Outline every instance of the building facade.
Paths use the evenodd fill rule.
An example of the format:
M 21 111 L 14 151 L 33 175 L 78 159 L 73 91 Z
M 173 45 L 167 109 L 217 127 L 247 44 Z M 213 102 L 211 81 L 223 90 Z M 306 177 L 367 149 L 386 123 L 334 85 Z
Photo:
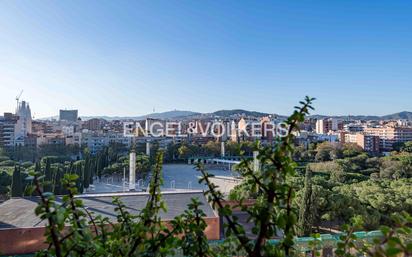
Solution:
M 378 136 L 380 139 L 380 149 L 383 151 L 389 151 L 393 150 L 393 144 L 396 143 L 401 143 L 405 142 L 412 141 L 412 127 L 385 126 L 381 126 L 383 127 L 369 127 L 364 129 L 364 132 L 369 135 Z
M 11 113 L 4 113 L 4 117 L 0 117 L 0 147 L 9 148 L 14 147 L 15 143 L 15 126 L 17 122 L 18 117 Z
M 59 120 L 62 121 L 76 122 L 78 119 L 78 110 L 60 110 L 59 113 Z
M 327 119 L 318 119 L 316 122 L 316 133 L 319 134 L 326 134 L 330 132 L 331 131 L 335 131 L 342 130 L 343 128 L 343 121 L 333 118 L 329 118 Z
M 375 153 L 380 152 L 380 140 L 379 136 L 365 134 L 363 133 L 345 133 L 343 142 L 346 143 L 354 143 L 361 147 L 361 148 L 367 152 L 371 152 Z

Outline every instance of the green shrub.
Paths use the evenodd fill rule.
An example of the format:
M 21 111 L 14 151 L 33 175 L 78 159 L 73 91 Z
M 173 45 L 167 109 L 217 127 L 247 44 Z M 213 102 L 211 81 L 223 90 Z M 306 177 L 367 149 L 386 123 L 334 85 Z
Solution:
M 1 162 L 0 161 L 0 166 L 5 167 L 10 167 L 15 165 L 16 164 L 15 161 L 10 160 L 6 160 Z
M 6 161 L 11 159 L 7 156 L 0 156 L 0 162 Z
M 21 166 L 27 169 L 28 168 L 32 166 L 33 164 L 33 163 L 29 161 L 25 161 L 27 162 L 24 162 L 20 165 L 23 165 Z

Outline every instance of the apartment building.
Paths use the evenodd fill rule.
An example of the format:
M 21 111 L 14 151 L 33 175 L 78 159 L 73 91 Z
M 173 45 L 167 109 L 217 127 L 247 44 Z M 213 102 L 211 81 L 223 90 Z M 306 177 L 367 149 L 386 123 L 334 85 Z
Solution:
M 87 132 L 82 133 L 81 138 L 81 142 L 88 147 L 91 153 L 94 154 L 101 150 L 106 146 L 107 146 L 112 143 L 116 143 L 126 145 L 124 146 L 130 147 L 131 145 L 132 139 L 129 137 L 124 137 L 123 133 L 110 132 L 106 133 L 102 133 L 92 132 L 89 131 Z
M 380 140 L 379 136 L 372 135 L 368 135 L 363 133 L 344 133 L 344 136 L 341 141 L 345 143 L 354 143 L 361 147 L 364 150 L 368 152 L 372 152 L 376 153 L 380 151 Z
M 391 151 L 393 148 L 393 143 L 412 141 L 412 127 L 389 126 L 383 126 L 381 127 L 369 127 L 364 129 L 364 132 L 369 135 L 378 136 L 380 139 L 380 149 L 383 151 Z
M 62 133 L 56 132 L 54 133 L 40 133 L 36 135 L 37 137 L 37 146 L 44 145 L 64 145 L 65 143 L 65 137 Z
M 364 131 L 365 126 L 361 124 L 353 123 L 349 123 L 351 124 L 345 124 L 343 127 L 343 129 L 344 131 L 353 133 L 360 132 Z
M 4 117 L 0 117 L 0 147 L 8 148 L 13 147 L 14 147 L 15 143 L 15 124 L 17 123 L 18 117 L 11 113 L 4 113 Z
M 50 133 L 54 133 L 55 132 L 54 127 L 53 125 L 47 122 L 39 121 L 33 121 L 32 124 L 32 134 Z
M 335 131 L 342 130 L 343 128 L 343 121 L 333 118 L 330 118 L 326 119 L 318 119 L 316 122 L 316 133 L 319 134 L 326 134 L 330 131 Z
M 276 135 L 276 124 L 269 118 L 271 117 L 263 117 L 260 122 L 261 122 L 261 128 L 262 140 L 267 140 L 265 141 L 271 142 L 273 141 Z
M 79 145 L 79 147 L 82 143 L 82 133 L 80 132 L 76 132 L 71 135 L 66 136 L 65 139 L 65 144 L 68 145 Z
M 78 118 L 78 110 L 60 110 L 59 113 L 59 120 L 61 121 L 76 122 Z
M 103 119 L 94 118 L 83 122 L 82 127 L 83 129 L 87 129 L 93 131 L 97 131 L 102 130 L 105 125 L 107 122 L 107 121 Z

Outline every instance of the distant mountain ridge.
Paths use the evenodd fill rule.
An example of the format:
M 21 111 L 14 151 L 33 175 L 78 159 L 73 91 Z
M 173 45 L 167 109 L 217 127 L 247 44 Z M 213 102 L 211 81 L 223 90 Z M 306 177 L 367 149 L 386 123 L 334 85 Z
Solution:
M 382 117 L 382 118 L 387 119 L 401 119 L 412 120 L 412 112 L 404 111 L 402 112 L 401 112 L 389 115 L 383 116 Z
M 211 117 L 228 118 L 236 116 L 246 116 L 263 117 L 267 116 L 272 115 L 283 118 L 288 116 L 261 112 L 244 110 L 242 109 L 234 109 L 232 110 L 220 110 L 210 113 L 203 113 L 188 111 L 180 110 L 176 110 L 164 112 L 150 114 L 138 116 L 81 116 L 81 120 L 88 120 L 94 118 L 99 118 L 107 120 L 140 120 L 148 118 L 159 119 L 178 119 L 201 118 Z M 382 116 L 370 115 L 345 115 L 341 116 L 321 115 L 312 115 L 308 117 L 312 118 L 337 118 L 347 120 L 397 120 L 399 119 L 412 120 L 412 112 L 406 111 L 396 113 Z M 55 115 L 54 117 L 44 118 L 39 120 L 44 120 L 59 119 Z
M 226 117 L 235 116 L 233 115 L 243 116 L 241 115 L 260 117 L 268 116 L 271 114 L 261 112 L 253 111 L 249 111 L 241 109 L 235 109 L 231 110 L 222 110 L 216 111 L 210 114 L 217 116 Z
M 83 120 L 88 120 L 94 118 L 99 118 L 109 120 L 140 120 L 148 118 L 157 119 L 174 119 L 188 117 L 188 116 L 201 115 L 201 113 L 194 112 L 190 111 L 174 110 L 170 111 L 158 113 L 153 113 L 140 116 L 81 116 L 82 121 Z
M 345 120 L 400 120 L 398 119 L 412 120 L 412 112 L 406 111 L 396 113 L 387 115 L 380 116 L 372 115 L 349 115 L 339 116 L 319 115 L 312 115 L 309 117 L 314 118 L 337 118 Z

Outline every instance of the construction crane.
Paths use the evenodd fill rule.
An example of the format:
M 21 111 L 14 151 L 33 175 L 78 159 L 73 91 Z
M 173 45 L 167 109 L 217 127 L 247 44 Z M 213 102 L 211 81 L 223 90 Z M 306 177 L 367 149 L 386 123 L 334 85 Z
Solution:
M 16 112 L 17 112 L 19 105 L 19 100 L 23 92 L 23 91 L 22 89 L 18 96 L 16 96 L 16 104 L 17 102 Z

